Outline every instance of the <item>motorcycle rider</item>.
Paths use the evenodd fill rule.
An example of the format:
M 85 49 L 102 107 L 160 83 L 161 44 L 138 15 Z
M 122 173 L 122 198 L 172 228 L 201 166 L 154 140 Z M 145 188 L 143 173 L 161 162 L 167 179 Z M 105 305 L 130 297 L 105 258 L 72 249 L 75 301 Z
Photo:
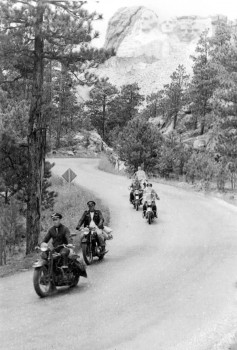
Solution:
M 95 227 L 97 232 L 98 241 L 101 248 L 101 252 L 105 252 L 105 241 L 106 237 L 103 232 L 102 229 L 103 231 L 104 225 L 103 227 L 104 220 L 103 216 L 100 210 L 96 210 L 95 207 L 96 203 L 92 200 L 91 200 L 87 202 L 88 208 L 83 214 L 77 225 L 76 229 L 79 230 L 84 223 L 84 227 Z
M 141 166 L 138 166 L 138 170 L 136 171 L 134 175 L 140 183 L 144 183 L 142 182 L 147 181 L 147 176 L 144 170 L 142 170 Z
M 154 189 L 152 188 L 152 184 L 150 183 L 148 183 L 146 189 L 144 190 L 143 197 L 145 201 L 144 200 L 143 211 L 143 217 L 147 216 L 146 215 L 147 205 L 147 201 L 150 200 L 152 201 L 152 210 L 154 213 L 154 215 L 157 219 L 157 208 L 155 203 L 155 199 L 160 200 L 159 196 L 158 195 Z
M 140 199 L 142 198 L 142 194 L 140 182 L 135 178 L 135 180 L 134 178 L 130 187 L 129 186 L 130 192 L 130 203 L 133 203 L 134 197 L 134 192 L 135 190 L 139 190 L 140 191 L 139 194 Z
M 56 252 L 60 253 L 63 259 L 63 264 L 62 268 L 67 269 L 68 267 L 68 257 L 70 252 L 69 248 L 63 247 L 64 248 L 60 247 L 63 243 L 67 245 L 72 242 L 69 229 L 64 225 L 61 223 L 62 215 L 59 213 L 55 213 L 51 215 L 51 217 L 53 221 L 53 225 L 49 230 L 43 240 L 43 242 L 48 243 L 51 238 L 52 238 L 52 243 L 54 248 Z

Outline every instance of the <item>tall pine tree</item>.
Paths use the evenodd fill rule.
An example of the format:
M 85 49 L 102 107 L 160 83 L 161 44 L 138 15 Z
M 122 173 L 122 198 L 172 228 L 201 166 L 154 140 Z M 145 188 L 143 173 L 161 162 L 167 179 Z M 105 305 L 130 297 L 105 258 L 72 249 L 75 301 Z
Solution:
M 50 60 L 57 61 L 64 65 L 70 70 L 82 73 L 87 69 L 105 60 L 108 56 L 105 51 L 92 48 L 89 44 L 99 34 L 93 31 L 92 25 L 93 21 L 102 18 L 94 12 L 90 14 L 83 6 L 85 1 L 66 1 L 32 0 L 26 1 L 6 0 L 1 2 L 0 7 L 1 24 L 0 29 L 0 61 L 3 73 L 11 72 L 11 81 L 23 79 L 28 79 L 30 88 L 30 108 L 28 122 L 28 157 L 29 167 L 27 195 L 27 236 L 26 253 L 31 252 L 37 244 L 40 228 L 42 188 L 46 147 L 46 115 L 43 111 L 44 102 L 43 97 L 44 75 L 45 67 Z M 6 76 L 2 75 L 2 79 L 6 81 Z
M 208 35 L 208 31 L 204 31 L 201 35 L 198 43 L 196 49 L 196 56 L 192 56 L 193 62 L 194 62 L 193 69 L 193 74 L 190 86 L 189 87 L 189 96 L 192 108 L 192 113 L 194 117 L 194 129 L 200 128 L 200 135 L 203 135 L 206 130 L 204 129 L 210 126 L 210 121 L 208 121 L 208 115 L 211 119 L 211 113 L 212 109 L 211 104 L 211 98 L 215 89 L 217 85 L 216 70 L 210 61 L 210 54 L 211 48 L 210 41 Z

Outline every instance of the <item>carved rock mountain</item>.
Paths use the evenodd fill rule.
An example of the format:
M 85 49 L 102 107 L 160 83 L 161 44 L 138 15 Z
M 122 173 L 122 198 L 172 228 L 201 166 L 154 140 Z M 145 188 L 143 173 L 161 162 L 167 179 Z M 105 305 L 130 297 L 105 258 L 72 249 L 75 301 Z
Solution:
M 104 48 L 114 48 L 117 55 L 111 58 L 98 68 L 96 73 L 101 77 L 109 77 L 111 83 L 117 86 L 137 82 L 141 88 L 141 92 L 146 95 L 159 89 L 165 84 L 169 82 L 170 75 L 175 71 L 179 64 L 183 64 L 186 68 L 187 72 L 191 74 L 192 68 L 192 59 L 189 57 L 195 53 L 195 49 L 201 33 L 208 28 L 209 35 L 213 35 L 218 21 L 227 21 L 227 18 L 223 16 L 203 17 L 195 16 L 186 16 L 161 19 L 158 14 L 151 10 L 142 6 L 137 7 L 124 7 L 119 9 L 109 21 Z

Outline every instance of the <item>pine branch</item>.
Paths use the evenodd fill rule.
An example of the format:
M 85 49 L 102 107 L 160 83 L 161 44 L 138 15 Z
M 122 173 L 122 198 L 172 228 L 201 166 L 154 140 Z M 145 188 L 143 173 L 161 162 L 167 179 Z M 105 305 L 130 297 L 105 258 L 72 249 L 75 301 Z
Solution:
M 17 0 L 18 3 L 21 3 L 27 6 L 29 6 L 33 8 L 34 8 L 36 7 L 28 2 L 21 0 Z
M 21 79 L 22 77 L 23 79 L 23 76 L 19 76 L 17 77 L 12 80 L 7 80 L 0 82 L 0 85 L 7 84 L 11 84 Z

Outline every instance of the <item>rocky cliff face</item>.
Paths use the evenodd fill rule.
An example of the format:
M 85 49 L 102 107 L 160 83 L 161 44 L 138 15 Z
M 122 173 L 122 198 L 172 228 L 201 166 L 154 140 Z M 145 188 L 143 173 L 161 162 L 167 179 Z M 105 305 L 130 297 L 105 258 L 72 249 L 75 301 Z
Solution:
M 172 18 L 161 20 L 155 12 L 144 7 L 125 7 L 118 10 L 111 19 L 108 25 L 107 33 L 105 43 L 105 48 L 114 48 L 116 51 L 116 56 L 111 58 L 97 69 L 98 76 L 106 76 L 110 78 L 111 83 L 120 86 L 124 84 L 137 82 L 141 88 L 141 93 L 148 94 L 162 87 L 164 84 L 169 82 L 169 77 L 179 64 L 183 64 L 186 68 L 188 73 L 191 73 L 192 61 L 189 56 L 194 53 L 200 35 L 206 28 L 212 36 L 218 21 L 227 21 L 227 18 L 222 16 L 209 17 L 187 16 Z

